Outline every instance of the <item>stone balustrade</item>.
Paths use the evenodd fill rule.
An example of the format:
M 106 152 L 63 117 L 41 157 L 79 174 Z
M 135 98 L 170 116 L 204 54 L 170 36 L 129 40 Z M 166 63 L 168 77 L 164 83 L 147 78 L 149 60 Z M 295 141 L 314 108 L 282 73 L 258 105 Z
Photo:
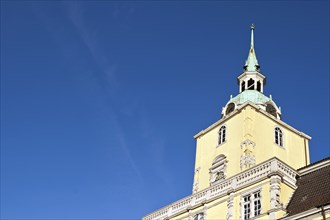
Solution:
M 143 216 L 143 220 L 157 220 L 170 218 L 211 201 L 226 195 L 231 192 L 236 191 L 249 185 L 260 181 L 267 178 L 273 174 L 280 175 L 282 176 L 284 181 L 294 185 L 295 184 L 297 172 L 292 168 L 286 164 L 275 157 L 255 166 L 236 175 L 222 181 L 215 185 L 209 187 L 203 190 L 191 195 L 171 204 L 152 213 L 144 217 Z

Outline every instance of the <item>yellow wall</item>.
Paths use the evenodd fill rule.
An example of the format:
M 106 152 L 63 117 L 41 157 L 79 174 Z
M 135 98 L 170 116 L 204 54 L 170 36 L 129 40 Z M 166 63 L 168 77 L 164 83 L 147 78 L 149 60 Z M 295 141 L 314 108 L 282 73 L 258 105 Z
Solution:
M 194 179 L 199 181 L 198 191 L 206 188 L 210 186 L 209 178 L 210 178 L 209 170 L 215 157 L 223 153 L 228 159 L 226 174 L 226 178 L 237 174 L 245 169 L 241 170 L 240 165 L 240 159 L 244 149 L 241 149 L 241 143 L 248 139 L 252 141 L 256 144 L 254 148 L 250 145 L 249 148 L 256 159 L 256 165 L 272 157 L 276 157 L 296 169 L 305 166 L 309 164 L 308 139 L 301 135 L 282 125 L 275 119 L 270 116 L 263 114 L 251 105 L 247 105 L 239 111 L 226 119 L 222 119 L 223 122 L 196 138 L 197 143 L 195 169 L 200 168 L 199 174 Z M 284 147 L 281 147 L 275 144 L 274 130 L 276 126 L 281 127 L 283 134 Z M 222 125 L 226 125 L 226 142 L 218 146 L 218 131 Z

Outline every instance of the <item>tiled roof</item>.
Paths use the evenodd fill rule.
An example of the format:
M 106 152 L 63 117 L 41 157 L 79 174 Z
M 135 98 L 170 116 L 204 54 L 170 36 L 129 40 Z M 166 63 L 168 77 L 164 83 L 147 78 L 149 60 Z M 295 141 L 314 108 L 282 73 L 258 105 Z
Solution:
M 330 204 L 330 165 L 323 167 L 314 171 L 308 173 L 300 177 L 297 181 L 297 185 L 298 187 L 294 193 L 287 207 L 288 217 L 308 210 L 316 207 L 320 207 L 323 205 Z

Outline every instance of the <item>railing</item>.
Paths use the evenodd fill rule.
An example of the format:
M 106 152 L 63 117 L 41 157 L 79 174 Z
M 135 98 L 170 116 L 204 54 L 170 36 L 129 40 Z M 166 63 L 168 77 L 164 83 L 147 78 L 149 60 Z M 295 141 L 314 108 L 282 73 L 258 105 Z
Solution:
M 281 161 L 276 158 L 273 158 L 229 178 L 213 186 L 211 186 L 201 191 L 189 196 L 182 199 L 163 208 L 151 213 L 143 218 L 143 220 L 157 220 L 169 218 L 175 215 L 202 204 L 228 194 L 228 192 L 237 190 L 245 187 L 249 185 L 257 182 L 268 177 L 273 174 L 278 174 L 282 176 L 284 180 L 288 181 L 289 183 L 294 184 L 297 173 L 296 171 Z

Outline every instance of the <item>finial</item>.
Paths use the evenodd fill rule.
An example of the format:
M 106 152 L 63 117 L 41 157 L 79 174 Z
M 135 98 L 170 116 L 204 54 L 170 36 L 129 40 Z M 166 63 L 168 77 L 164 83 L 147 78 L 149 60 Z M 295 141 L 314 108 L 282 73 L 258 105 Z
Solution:
M 251 24 L 251 28 L 250 26 L 251 30 L 251 49 L 254 48 L 254 34 L 253 33 L 255 28 L 254 24 Z

